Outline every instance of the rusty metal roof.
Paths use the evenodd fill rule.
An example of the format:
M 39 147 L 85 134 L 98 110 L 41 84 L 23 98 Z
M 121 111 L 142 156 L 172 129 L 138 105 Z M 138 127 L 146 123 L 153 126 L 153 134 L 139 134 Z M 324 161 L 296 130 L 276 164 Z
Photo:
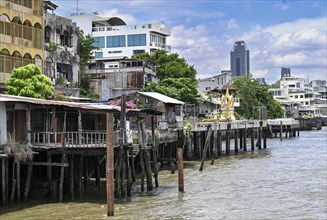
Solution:
M 0 102 L 13 102 L 28 103 L 38 105 L 59 106 L 63 106 L 73 108 L 89 110 L 113 111 L 120 111 L 121 108 L 118 106 L 108 105 L 104 104 L 88 103 L 70 102 L 60 101 L 48 100 L 32 98 L 19 96 L 8 95 L 0 94 Z
M 162 94 L 155 92 L 136 92 L 145 96 L 146 96 L 156 99 L 164 103 L 177 104 L 182 105 L 186 103 L 183 102 L 178 100 Z

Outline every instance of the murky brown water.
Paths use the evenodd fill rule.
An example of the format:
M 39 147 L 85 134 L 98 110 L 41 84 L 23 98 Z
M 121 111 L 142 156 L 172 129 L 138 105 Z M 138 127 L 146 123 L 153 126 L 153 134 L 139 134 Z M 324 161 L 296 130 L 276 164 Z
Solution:
M 160 172 L 160 185 L 158 189 L 150 193 L 140 193 L 139 185 L 135 188 L 133 197 L 128 200 L 115 202 L 115 217 L 106 217 L 105 191 L 89 191 L 87 198 L 82 201 L 69 202 L 60 204 L 54 203 L 39 205 L 35 202 L 23 204 L 19 207 L 1 208 L 0 220 L 12 219 L 110 219 L 241 219 L 327 219 L 327 127 L 319 131 L 301 132 L 299 137 L 284 140 L 274 139 L 268 140 L 268 150 L 243 153 L 238 155 L 219 159 L 211 166 L 209 161 L 207 161 L 203 172 L 198 172 L 199 162 L 186 162 L 184 174 L 185 182 L 185 194 L 178 194 L 177 173 L 173 175 L 166 171 Z

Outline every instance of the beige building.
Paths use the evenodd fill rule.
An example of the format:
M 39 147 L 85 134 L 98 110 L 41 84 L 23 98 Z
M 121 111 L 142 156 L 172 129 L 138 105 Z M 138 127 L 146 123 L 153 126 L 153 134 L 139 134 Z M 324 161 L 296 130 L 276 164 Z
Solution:
M 43 51 L 43 0 L 0 0 L 0 84 L 1 88 L 8 79 L 13 69 L 26 65 L 30 63 L 34 63 L 43 69 L 43 62 L 44 58 Z

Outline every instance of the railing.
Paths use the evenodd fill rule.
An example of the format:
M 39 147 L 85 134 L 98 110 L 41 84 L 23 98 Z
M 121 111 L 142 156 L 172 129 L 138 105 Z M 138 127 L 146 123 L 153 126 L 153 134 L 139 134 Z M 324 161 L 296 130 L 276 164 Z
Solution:
M 62 137 L 65 136 L 66 138 L 66 147 L 73 148 L 79 148 L 106 147 L 106 131 L 85 131 L 81 132 L 76 131 L 72 132 L 31 132 L 31 144 L 35 146 L 55 146 L 62 147 Z M 116 146 L 120 143 L 118 137 L 119 133 L 114 131 L 114 146 Z

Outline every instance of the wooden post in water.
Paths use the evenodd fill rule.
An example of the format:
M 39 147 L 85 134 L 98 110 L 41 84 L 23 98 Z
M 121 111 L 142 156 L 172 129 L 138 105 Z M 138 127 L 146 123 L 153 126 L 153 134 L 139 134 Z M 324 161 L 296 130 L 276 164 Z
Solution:
M 66 146 L 66 119 L 67 113 L 65 110 L 64 116 L 64 120 L 62 136 L 62 161 L 63 163 L 66 162 L 65 148 Z M 60 167 L 60 174 L 59 191 L 59 202 L 62 202 L 63 198 L 63 189 L 64 175 L 64 171 L 65 167 L 61 166 L 63 167 Z
M 178 150 L 178 178 L 179 192 L 184 192 L 184 183 L 183 166 L 183 148 L 179 147 Z
M 282 136 L 283 130 L 283 125 L 281 120 L 280 122 L 280 140 L 284 139 L 283 138 Z
M 20 162 L 17 161 L 16 166 L 16 179 L 17 195 L 17 202 L 20 203 L 21 199 L 20 183 Z
M 214 122 L 214 129 L 213 133 L 214 131 L 213 135 L 214 133 L 213 138 L 213 151 L 211 165 L 215 164 L 214 163 L 215 158 L 218 158 L 218 154 L 217 141 L 217 129 L 218 123 L 216 119 Z
M 202 171 L 203 170 L 204 162 L 206 158 L 206 155 L 207 151 L 210 141 L 210 140 L 212 133 L 212 129 L 210 125 L 208 125 L 209 128 L 207 134 L 206 140 L 203 151 L 202 159 L 199 171 Z
M 52 168 L 49 164 L 47 167 L 47 180 L 49 183 L 50 184 L 51 184 L 52 178 Z M 47 151 L 47 162 L 50 163 L 51 163 L 52 159 L 52 156 L 51 151 Z
M 254 122 L 252 123 L 251 138 L 251 151 L 254 151 L 255 146 L 254 143 L 254 132 L 255 134 L 254 126 Z
M 229 155 L 230 153 L 230 133 L 231 123 L 229 123 L 227 124 L 226 139 L 226 154 Z
M 263 148 L 266 149 L 267 147 L 267 139 L 265 135 L 263 135 Z
M 114 153 L 113 138 L 114 140 L 113 133 L 113 113 L 106 113 L 106 179 L 107 199 L 107 216 L 114 216 Z
M 27 201 L 28 195 L 29 195 L 30 185 L 31 180 L 32 172 L 33 165 L 32 164 L 28 164 L 27 167 L 27 171 L 25 185 L 24 199 L 24 201 Z
M 244 146 L 244 151 L 247 151 L 247 128 L 245 123 L 244 133 L 243 142 L 244 140 L 243 148 Z
M 217 140 L 218 150 L 218 156 L 221 156 L 222 154 L 222 143 L 221 130 L 220 124 L 219 123 L 218 128 Z
M 235 153 L 238 153 L 238 122 L 236 126 L 237 126 L 237 127 L 234 132 L 234 137 L 235 135 L 234 140 L 234 144 L 235 146 L 234 147 Z
M 240 149 L 243 149 L 243 131 L 241 128 L 239 131 L 239 135 Z
M 157 147 L 155 133 L 154 120 L 154 116 L 151 116 L 151 124 L 152 140 L 152 149 L 153 163 L 153 167 L 155 183 L 155 187 L 157 188 L 158 186 L 158 171 L 157 154 Z
M 69 163 L 69 180 L 70 192 L 71 200 L 74 200 L 74 155 L 71 155 Z
M 5 183 L 6 177 L 5 168 L 6 170 L 5 166 L 6 164 L 5 162 L 6 158 L 4 157 L 2 158 L 1 159 L 1 179 L 2 195 L 2 205 L 5 206 L 6 204 L 6 187 Z
M 139 121 L 138 124 L 139 143 L 139 158 L 141 170 L 141 191 L 144 192 L 144 173 L 145 173 L 143 153 L 144 146 L 143 145 L 143 138 L 141 126 L 142 121 Z
M 260 121 L 259 124 L 260 125 L 259 129 L 259 133 L 258 137 L 257 144 L 259 151 L 262 147 L 262 131 L 263 121 Z

